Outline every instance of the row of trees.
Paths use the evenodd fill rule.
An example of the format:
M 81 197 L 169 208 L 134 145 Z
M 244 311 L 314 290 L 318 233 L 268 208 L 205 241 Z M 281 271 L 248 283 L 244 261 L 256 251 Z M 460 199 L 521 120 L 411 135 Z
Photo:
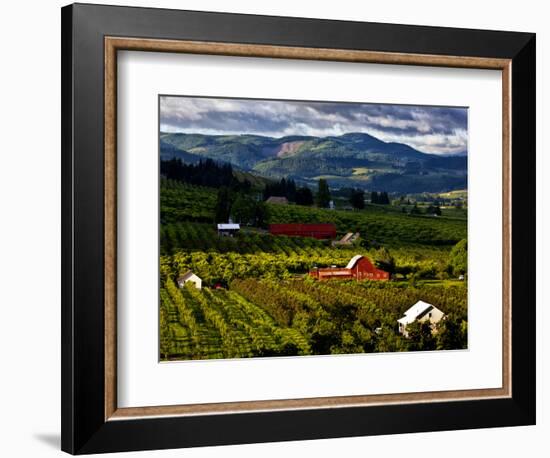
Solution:
M 358 209 L 364 209 L 365 207 L 365 198 L 364 191 L 360 189 L 352 189 L 351 192 L 350 196 L 349 201 L 353 208 Z
M 265 203 L 257 200 L 252 195 L 241 192 L 236 192 L 229 188 L 224 186 L 218 190 L 215 208 L 215 223 L 224 223 L 228 222 L 230 218 L 235 222 L 240 224 L 260 227 L 264 227 L 267 223 L 268 219 L 268 208 Z
M 435 216 L 441 216 L 442 214 L 441 209 L 439 206 L 435 205 L 429 205 L 424 211 L 420 208 L 418 207 L 416 203 L 411 207 L 411 208 L 408 213 L 412 215 L 419 215 L 423 214 Z M 407 213 L 407 209 L 406 207 L 402 207 L 402 213 Z
M 266 184 L 263 193 L 264 200 L 266 200 L 272 196 L 286 197 L 289 201 L 299 205 L 310 206 L 314 204 L 314 197 L 310 188 L 305 186 L 297 186 L 294 180 L 282 178 L 280 181 Z
M 316 197 L 308 186 L 297 186 L 294 180 L 282 178 L 280 181 L 266 184 L 263 193 L 264 200 L 267 200 L 270 196 L 286 197 L 289 202 L 304 206 L 311 206 L 315 203 L 321 207 L 328 207 L 330 200 L 330 191 L 328 187 L 328 183 L 324 180 L 319 180 L 319 190 Z
M 329 187 L 328 183 L 326 179 L 319 179 L 318 184 L 318 191 L 316 197 L 316 202 L 318 207 L 323 208 L 329 208 L 331 200 L 331 196 Z
M 231 163 L 218 163 L 211 159 L 202 160 L 195 164 L 186 164 L 177 157 L 167 161 L 161 161 L 161 173 L 165 178 L 193 185 L 217 188 L 226 187 L 233 192 L 252 193 L 252 183 L 248 180 L 239 180 L 235 177 Z M 308 186 L 297 186 L 295 180 L 283 178 L 276 182 L 268 182 L 263 189 L 263 199 L 266 200 L 272 196 L 286 197 L 289 202 L 304 206 L 311 206 L 315 204 L 320 208 L 329 208 L 332 197 L 330 189 L 326 179 L 319 179 L 317 192 L 315 196 Z M 365 208 L 365 193 L 362 189 L 346 188 L 345 194 L 349 196 L 349 201 L 353 208 L 360 209 Z M 408 213 L 412 214 L 442 215 L 438 202 L 434 202 L 423 212 L 415 203 Z M 390 204 L 390 199 L 387 192 L 380 192 L 372 191 L 370 195 L 370 203 L 384 205 Z M 410 200 L 406 199 L 402 195 L 399 200 L 400 204 L 410 204 Z M 402 212 L 408 212 L 404 206 Z
M 297 187 L 294 180 L 282 178 L 279 182 L 265 184 L 263 195 L 265 201 L 271 196 L 279 196 L 287 198 L 289 202 L 293 202 L 299 205 L 311 206 L 315 203 L 320 208 L 328 208 L 332 199 L 329 185 L 326 179 L 319 179 L 317 192 L 315 197 L 309 187 Z M 346 188 L 343 195 L 349 196 L 349 203 L 356 209 L 365 209 L 365 191 L 361 189 L 350 188 Z M 390 205 L 390 199 L 387 192 L 379 192 L 373 191 L 370 195 L 371 203 L 383 205 Z
M 218 188 L 227 188 L 232 192 L 250 193 L 253 185 L 247 180 L 238 180 L 234 175 L 232 165 L 228 163 L 218 163 L 211 159 L 202 160 L 195 164 L 186 164 L 177 157 L 167 161 L 161 161 L 161 174 L 168 179 L 194 185 Z M 308 186 L 297 186 L 293 179 L 282 178 L 278 181 L 266 183 L 262 193 L 264 201 L 273 196 L 286 197 L 289 202 L 304 206 L 311 206 L 315 204 L 320 208 L 328 208 L 332 199 L 329 185 L 326 179 L 319 179 L 317 192 L 315 196 Z M 351 189 L 349 201 L 355 209 L 364 209 L 365 192 L 360 189 Z M 390 204 L 387 192 L 371 192 L 371 203 L 380 204 Z M 250 202 L 240 202 L 243 206 L 250 207 Z M 226 207 L 222 216 L 228 212 Z M 248 216 L 248 210 L 244 211 Z
M 249 192 L 252 188 L 251 183 L 247 180 L 240 181 L 235 178 L 231 164 L 227 163 L 223 163 L 219 164 L 211 159 L 202 160 L 195 164 L 188 164 L 184 163 L 177 157 L 167 161 L 161 161 L 160 167 L 160 171 L 162 175 L 171 180 L 175 180 L 189 184 L 216 188 L 221 187 L 228 187 L 234 190 L 239 190 L 245 192 Z
M 181 272 L 190 269 L 202 278 L 205 285 L 212 285 L 219 282 L 225 284 L 236 278 L 273 278 L 282 279 L 305 274 L 314 267 L 325 267 L 333 265 L 345 266 L 351 257 L 359 252 L 366 255 L 380 268 L 390 273 L 394 278 L 408 280 L 413 284 L 418 280 L 456 278 L 467 273 L 467 241 L 460 242 L 450 253 L 444 253 L 438 258 L 418 260 L 415 255 L 404 253 L 398 249 L 381 248 L 377 250 L 337 249 L 312 245 L 303 247 L 296 239 L 288 237 L 254 237 L 241 233 L 234 239 L 217 237 L 212 230 L 212 238 L 216 243 L 209 243 L 198 237 L 196 233 L 169 233 L 161 233 L 162 252 L 166 254 L 161 257 L 161 271 L 163 276 Z M 180 242 L 180 236 L 187 239 Z
M 286 197 L 290 202 L 296 202 L 296 197 L 297 187 L 295 181 L 291 179 L 282 178 L 279 182 L 271 182 L 266 184 L 263 193 L 263 197 L 266 201 L 269 197 L 274 196 Z
M 375 191 L 371 192 L 371 203 L 374 204 L 388 205 L 390 204 L 390 200 L 387 192 L 381 192 L 379 193 Z
M 407 264 L 402 264 L 398 265 L 394 257 L 387 248 L 383 247 L 375 251 L 373 258 L 375 265 L 379 268 L 390 273 L 390 275 L 400 274 L 405 278 L 411 274 L 419 274 L 420 272 L 411 265 Z M 456 244 L 451 250 L 449 256 L 447 265 L 445 270 L 448 274 L 456 277 L 466 274 L 468 269 L 467 261 L 468 257 L 467 250 L 467 240 L 463 239 Z

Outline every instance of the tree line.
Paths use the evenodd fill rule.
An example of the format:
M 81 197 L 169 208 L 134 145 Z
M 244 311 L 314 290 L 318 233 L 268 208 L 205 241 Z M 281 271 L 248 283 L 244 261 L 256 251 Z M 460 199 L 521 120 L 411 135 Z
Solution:
M 160 168 L 160 173 L 168 179 L 175 180 L 194 185 L 217 188 L 222 187 L 226 187 L 244 192 L 249 192 L 252 188 L 250 181 L 246 180 L 239 181 L 234 175 L 232 165 L 228 163 L 218 163 L 211 159 L 200 160 L 197 164 L 188 164 L 183 162 L 178 158 L 174 158 L 166 161 L 161 161 Z
M 289 202 L 296 203 L 297 205 L 310 206 L 314 204 L 314 197 L 310 188 L 306 186 L 297 186 L 294 180 L 283 178 L 276 182 L 267 183 L 263 192 L 264 201 L 273 196 L 280 197 L 286 197 Z
M 235 177 L 232 165 L 228 163 L 218 163 L 211 159 L 200 160 L 197 164 L 187 164 L 177 157 L 169 160 L 161 161 L 160 172 L 165 178 L 193 185 L 217 188 L 228 188 L 219 193 L 220 197 L 227 197 L 228 193 L 242 193 L 249 194 L 253 191 L 251 182 L 246 179 L 240 180 Z M 273 196 L 285 197 L 289 202 L 304 206 L 310 206 L 315 205 L 320 208 L 329 208 L 332 200 L 330 187 L 326 179 L 318 179 L 316 194 L 307 186 L 299 186 L 292 178 L 282 178 L 278 181 L 267 182 L 261 193 L 264 201 Z M 349 202 L 355 209 L 364 209 L 365 193 L 360 189 L 349 189 Z M 371 192 L 371 203 L 380 204 L 390 204 L 387 192 Z M 250 207 L 253 199 L 242 198 L 237 208 Z M 224 206 L 220 201 L 220 207 L 221 217 L 231 213 L 227 202 Z M 248 220 L 248 212 L 245 208 L 246 215 Z M 238 214 L 243 213 L 239 209 Z
M 390 204 L 390 200 L 387 192 L 381 192 L 379 193 L 375 191 L 371 192 L 371 199 L 370 199 L 372 204 L 388 205 Z
M 400 274 L 405 280 L 411 273 L 414 277 L 421 278 L 433 278 L 437 276 L 436 267 L 434 266 L 430 268 L 420 269 L 409 263 L 397 263 L 394 257 L 387 248 L 381 247 L 374 252 L 373 257 L 374 262 L 377 267 L 389 273 L 393 279 L 396 274 Z M 447 264 L 444 268 L 444 272 L 450 276 L 459 277 L 467 274 L 467 260 L 468 256 L 467 251 L 467 239 L 462 239 L 451 249 Z M 439 272 L 441 275 L 443 272 Z
M 442 215 L 441 208 L 437 205 L 430 205 L 426 208 L 424 212 L 419 208 L 416 202 L 414 204 L 409 211 L 409 214 L 414 215 L 419 215 L 424 214 L 434 216 L 440 216 Z M 402 207 L 402 213 L 407 213 L 407 211 L 406 207 Z

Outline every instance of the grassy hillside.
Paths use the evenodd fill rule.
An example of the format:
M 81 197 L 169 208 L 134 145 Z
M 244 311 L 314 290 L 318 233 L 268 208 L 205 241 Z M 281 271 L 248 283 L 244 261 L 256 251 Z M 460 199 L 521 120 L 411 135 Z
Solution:
M 400 207 L 369 205 L 363 210 L 333 210 L 295 205 L 276 205 L 268 204 L 268 223 L 302 222 L 307 223 L 322 223 L 331 222 L 336 225 L 338 233 L 342 235 L 347 232 L 360 232 L 364 239 L 393 247 L 400 247 L 411 245 L 432 247 L 437 246 L 451 246 L 467 236 L 467 226 L 465 218 L 457 217 L 454 213 L 450 216 L 437 217 L 403 214 Z M 216 189 L 189 185 L 167 180 L 161 180 L 161 219 L 162 223 L 194 222 L 211 223 L 213 229 Z
M 161 181 L 160 200 L 160 215 L 161 225 L 173 222 L 184 222 L 184 221 L 213 223 L 213 218 L 217 191 L 212 188 L 189 185 L 175 181 L 162 179 Z
M 389 210 L 381 206 L 367 206 L 364 210 L 358 211 L 328 210 L 329 209 L 310 208 L 294 205 L 270 205 L 270 223 L 299 222 L 316 223 L 331 222 L 335 224 L 339 233 L 352 232 L 360 232 L 363 238 L 390 246 L 397 247 L 407 245 L 418 245 L 435 246 L 454 245 L 461 239 L 466 237 L 467 226 L 465 221 L 452 218 L 402 214 L 401 211 Z

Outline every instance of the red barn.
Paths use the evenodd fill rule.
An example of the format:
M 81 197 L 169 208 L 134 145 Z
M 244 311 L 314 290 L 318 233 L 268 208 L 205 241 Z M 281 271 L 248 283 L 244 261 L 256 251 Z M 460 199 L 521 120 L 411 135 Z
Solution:
M 289 236 L 312 237 L 318 239 L 332 239 L 336 237 L 336 228 L 334 224 L 327 223 L 315 224 L 293 223 L 289 224 L 270 224 L 269 230 L 272 235 L 284 235 Z
M 325 280 L 338 279 L 374 280 L 382 281 L 386 281 L 390 279 L 390 275 L 389 273 L 375 267 L 368 258 L 361 255 L 355 255 L 350 261 L 345 268 L 338 268 L 334 267 L 328 268 L 318 268 L 310 271 L 309 275 L 321 281 Z

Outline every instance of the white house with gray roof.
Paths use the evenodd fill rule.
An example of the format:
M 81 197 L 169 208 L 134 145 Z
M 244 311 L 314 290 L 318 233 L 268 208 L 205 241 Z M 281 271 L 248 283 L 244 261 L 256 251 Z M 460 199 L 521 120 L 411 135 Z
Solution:
M 415 321 L 424 322 L 429 321 L 433 331 L 435 329 L 435 325 L 441 321 L 446 316 L 443 312 L 433 305 L 420 300 L 412 306 L 405 312 L 403 317 L 397 320 L 399 327 L 399 331 L 403 336 L 408 337 L 407 326 Z
M 191 283 L 194 284 L 195 288 L 200 289 L 202 289 L 202 279 L 195 274 L 190 270 L 188 270 L 188 271 L 180 275 L 177 279 L 177 283 L 179 288 L 183 288 L 187 283 Z

